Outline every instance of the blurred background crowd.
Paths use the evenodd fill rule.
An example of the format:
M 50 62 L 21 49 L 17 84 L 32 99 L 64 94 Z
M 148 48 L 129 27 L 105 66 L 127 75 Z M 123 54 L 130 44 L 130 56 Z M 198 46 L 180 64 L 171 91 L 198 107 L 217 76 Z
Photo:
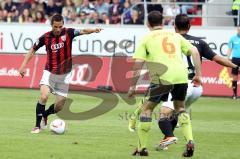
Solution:
M 59 13 L 63 15 L 66 24 L 135 24 L 139 25 L 144 24 L 145 13 L 153 10 L 157 10 L 163 13 L 165 17 L 164 21 L 165 25 L 172 25 L 173 23 L 174 16 L 180 13 L 184 13 L 194 15 L 202 15 L 202 10 L 201 5 L 194 4 L 191 2 L 205 2 L 205 0 L 146 0 L 148 3 L 146 9 L 142 0 L 0 0 L 0 22 L 7 22 L 30 23 L 49 23 L 50 16 L 55 13 Z M 199 18 L 195 18 L 195 25 L 201 25 Z M 174 2 L 185 2 L 181 5 L 178 5 Z M 171 2 L 171 4 L 167 4 L 167 2 Z

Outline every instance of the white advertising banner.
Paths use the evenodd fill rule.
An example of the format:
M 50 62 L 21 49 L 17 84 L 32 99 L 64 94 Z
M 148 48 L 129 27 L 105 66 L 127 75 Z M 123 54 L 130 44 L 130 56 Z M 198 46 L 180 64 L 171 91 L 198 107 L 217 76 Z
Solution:
M 87 54 L 88 55 L 110 56 L 117 55 L 118 53 L 122 53 L 130 57 L 134 52 L 138 43 L 143 36 L 149 31 L 145 26 L 137 26 L 139 27 L 131 26 L 102 26 L 103 30 L 101 33 L 81 36 L 75 38 L 73 43 L 72 52 L 75 55 Z M 31 47 L 36 40 L 39 37 L 46 32 L 51 30 L 50 26 L 43 24 L 0 24 L 0 53 L 26 53 Z M 236 29 L 232 28 L 192 28 L 189 34 L 203 38 L 216 53 L 222 56 L 226 56 L 227 44 L 231 36 L 236 35 Z M 97 26 L 82 26 L 78 25 L 70 26 L 65 26 L 79 29 L 84 28 L 92 28 Z M 45 54 L 45 49 L 43 46 L 37 53 Z

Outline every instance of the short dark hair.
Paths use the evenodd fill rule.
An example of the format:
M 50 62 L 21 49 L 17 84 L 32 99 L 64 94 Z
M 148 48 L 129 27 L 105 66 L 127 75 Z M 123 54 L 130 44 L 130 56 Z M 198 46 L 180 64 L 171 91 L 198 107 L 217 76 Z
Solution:
M 189 17 L 185 14 L 178 14 L 175 18 L 175 25 L 177 29 L 181 31 L 184 30 L 182 31 L 188 30 L 190 29 L 190 25 L 191 26 Z
M 153 27 L 157 26 L 162 25 L 163 21 L 163 15 L 158 11 L 151 11 L 148 15 L 148 22 L 151 27 Z
M 63 16 L 57 13 L 58 14 L 54 14 L 51 19 L 51 25 L 53 25 L 54 21 L 59 22 L 63 21 L 64 23 L 63 18 Z

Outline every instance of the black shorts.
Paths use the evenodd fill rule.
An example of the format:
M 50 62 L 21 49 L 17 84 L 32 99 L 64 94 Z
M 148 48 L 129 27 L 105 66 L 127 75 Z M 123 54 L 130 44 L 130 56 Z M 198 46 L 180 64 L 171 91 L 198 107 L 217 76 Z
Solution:
M 235 65 L 240 66 L 240 58 L 232 58 L 232 63 L 237 64 Z M 238 69 L 240 68 L 232 68 L 232 72 L 230 72 L 234 75 L 238 75 L 238 71 L 239 73 Z
M 181 84 L 168 85 L 154 84 L 151 83 L 149 87 L 145 96 L 147 100 L 156 103 L 160 103 L 162 101 L 167 101 L 169 93 L 173 94 L 172 95 L 172 100 L 175 100 L 184 101 L 186 96 L 188 85 L 187 83 Z

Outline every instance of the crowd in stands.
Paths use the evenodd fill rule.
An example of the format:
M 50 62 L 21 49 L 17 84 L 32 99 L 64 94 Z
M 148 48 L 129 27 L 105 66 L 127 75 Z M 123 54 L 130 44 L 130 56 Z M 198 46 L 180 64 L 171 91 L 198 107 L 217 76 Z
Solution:
M 145 11 L 144 4 L 140 2 L 144 0 L 0 0 L 0 22 L 8 22 L 31 23 L 49 23 L 50 18 L 54 13 L 58 13 L 63 15 L 66 24 L 122 24 L 135 24 L 139 25 L 144 24 Z M 189 4 L 179 5 L 175 4 L 174 2 L 195 2 L 206 1 L 204 0 L 145 0 L 148 2 L 154 2 L 147 5 L 146 11 L 149 12 L 153 10 L 157 10 L 161 12 L 165 17 L 165 25 L 172 25 L 173 23 L 174 16 L 180 13 L 193 14 L 201 14 L 201 7 L 197 5 L 193 4 Z M 173 2 L 172 4 L 165 4 L 161 2 Z

